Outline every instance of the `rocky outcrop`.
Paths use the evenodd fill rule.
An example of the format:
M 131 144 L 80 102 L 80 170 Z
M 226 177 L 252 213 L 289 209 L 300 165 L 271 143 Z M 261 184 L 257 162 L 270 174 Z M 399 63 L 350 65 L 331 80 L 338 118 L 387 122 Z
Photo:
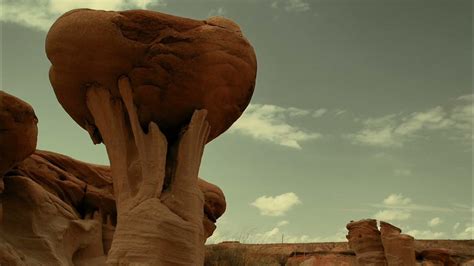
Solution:
M 59 198 L 44 189 L 27 176 L 5 176 L 5 190 L 2 196 L 4 211 L 4 218 L 0 230 L 0 234 L 15 251 L 23 255 L 22 260 L 26 265 L 71 265 L 80 259 L 89 259 L 104 256 L 104 251 L 102 245 L 102 224 L 100 214 L 87 219 L 82 219 L 74 209 Z
M 38 121 L 32 107 L 27 103 L 3 91 L 0 91 L 0 149 L 1 153 L 0 160 L 0 194 L 3 188 L 3 183 L 1 179 L 4 173 L 18 162 L 20 162 L 34 152 L 36 148 L 38 130 L 37 125 Z
M 23 160 L 24 155 L 15 157 L 15 163 L 1 176 L 5 182 L 5 190 L 0 196 L 5 218 L 0 223 L 0 265 L 104 265 L 116 232 L 117 217 L 116 198 L 114 193 L 111 167 L 82 162 L 61 154 L 38 150 Z M 196 194 L 202 196 L 203 202 L 200 209 L 204 240 L 214 232 L 216 220 L 224 213 L 226 207 L 225 198 L 221 190 L 216 186 L 201 179 L 196 179 Z M 23 116 L 15 113 L 22 108 L 8 108 L 8 116 L 2 116 L 3 121 L 14 121 L 8 129 L 25 129 L 20 122 L 30 123 L 36 128 L 36 120 L 15 120 L 14 117 Z M 3 143 L 13 143 L 24 135 L 2 134 Z M 138 228 L 144 224 L 150 224 L 155 227 L 150 229 L 153 233 L 166 225 L 148 222 L 134 223 Z M 11 98 L 27 107 L 23 117 L 30 118 L 34 114 L 29 106 L 12 97 Z M 174 252 L 178 256 L 183 250 L 162 247 L 161 252 Z M 172 236 L 183 237 L 171 230 L 163 230 Z M 30 143 L 29 135 L 25 135 L 25 142 Z M 30 128 L 31 124 L 27 124 L 25 128 Z M 34 138 L 36 144 L 36 134 Z
M 401 234 L 401 229 L 398 228 L 384 221 L 380 221 L 380 228 L 382 243 L 384 248 L 385 256 L 388 266 L 394 266 L 415 265 L 416 259 L 414 241 L 413 237 L 405 234 Z
M 201 265 L 204 259 L 204 244 L 208 234 L 204 230 L 213 230 L 211 223 L 216 219 L 204 211 L 206 205 L 198 183 L 198 172 L 206 143 L 224 132 L 242 113 L 249 103 L 254 89 L 256 76 L 256 57 L 253 49 L 236 24 L 222 17 L 216 17 L 203 21 L 188 19 L 145 10 L 135 10 L 119 12 L 76 9 L 61 16 L 53 25 L 48 33 L 46 41 L 46 52 L 52 64 L 50 71 L 50 80 L 59 102 L 77 123 L 88 131 L 94 143 L 105 143 L 111 167 L 113 187 L 117 212 L 117 225 L 107 259 L 107 264 L 116 265 L 131 263 Z M 209 223 L 203 224 L 205 217 L 210 218 Z
M 346 238 L 348 239 L 350 248 L 354 251 L 357 257 L 357 261 L 359 265 L 363 266 L 364 265 L 383 266 L 387 264 L 384 252 L 384 248 L 382 242 L 380 233 L 377 227 L 377 221 L 372 219 L 365 219 L 367 220 L 353 221 L 346 225 L 349 232 Z
M 326 265 L 331 266 L 335 265 L 358 266 L 355 252 L 350 249 L 347 242 L 305 243 L 260 244 L 243 244 L 236 242 L 223 242 L 221 243 L 207 246 L 206 266 L 235 265 L 284 265 L 289 266 L 312 265 L 317 266 Z M 426 250 L 435 250 L 444 249 L 450 253 L 450 260 L 454 260 L 457 265 L 473 265 L 474 253 L 474 240 L 414 240 L 417 257 L 415 264 L 405 264 L 402 266 L 443 265 L 441 261 L 434 265 L 433 256 L 427 257 L 422 256 L 429 254 Z
M 211 127 L 208 141 L 212 140 L 227 129 L 242 113 L 248 104 L 254 90 L 256 75 L 256 57 L 253 49 L 242 33 L 238 25 L 231 21 L 222 17 L 215 17 L 204 20 L 194 20 L 146 10 L 136 10 L 116 12 L 85 9 L 76 9 L 65 14 L 56 21 L 48 33 L 46 41 L 46 52 L 51 62 L 50 79 L 58 99 L 64 108 L 78 124 L 92 132 L 100 140 L 95 122 L 86 105 L 86 89 L 93 83 L 109 89 L 114 97 L 119 96 L 117 81 L 122 74 L 128 76 L 134 89 L 134 102 L 138 109 L 139 120 L 143 128 L 147 129 L 150 122 L 154 120 L 169 139 L 175 139 L 182 127 L 188 124 L 195 109 L 205 109 L 209 111 L 207 119 Z
M 420 244 L 411 236 L 405 234 L 401 234 L 401 229 L 384 221 L 380 221 L 380 233 L 377 227 L 377 221 L 372 219 L 368 219 L 355 222 L 351 221 L 347 226 L 349 233 L 347 237 L 349 241 L 349 245 L 356 255 L 358 265 L 387 265 L 392 266 L 419 265 L 423 266 L 434 265 L 459 265 L 468 261 L 470 257 L 474 256 L 474 253 L 466 255 L 462 250 L 454 251 L 454 249 L 442 248 L 435 245 L 425 245 L 431 241 L 418 241 Z M 466 246 L 474 245 L 473 241 L 467 241 Z M 460 243 L 463 241 L 453 241 L 453 243 Z M 458 249 L 463 246 L 457 246 Z
M 423 258 L 423 266 L 435 266 L 439 265 L 448 266 L 454 266 L 459 264 L 452 258 L 453 254 L 453 251 L 449 249 L 443 248 L 432 248 L 430 249 L 426 249 L 422 251 L 421 252 L 419 256 Z
M 115 230 L 116 218 L 115 200 L 112 194 L 112 188 L 110 168 L 106 166 L 96 165 L 85 163 L 60 154 L 44 151 L 37 151 L 7 172 L 5 178 L 5 190 L 2 196 L 4 211 L 4 220 L 0 227 L 0 237 L 4 240 L 0 255 L 0 263 L 5 262 L 6 265 L 23 262 L 29 265 L 35 264 L 52 265 L 92 265 L 105 260 L 111 245 Z M 215 223 L 225 210 L 225 199 L 221 190 L 212 184 L 200 179 L 199 184 L 206 202 L 204 211 L 206 215 L 202 222 L 208 236 L 212 235 L 215 228 Z

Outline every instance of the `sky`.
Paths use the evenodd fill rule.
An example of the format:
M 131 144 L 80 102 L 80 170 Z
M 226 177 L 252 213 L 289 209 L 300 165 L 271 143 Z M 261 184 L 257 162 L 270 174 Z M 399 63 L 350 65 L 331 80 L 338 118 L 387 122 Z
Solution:
M 209 0 L 1 0 L 1 89 L 25 100 L 33 106 L 39 119 L 39 139 L 38 148 L 62 153 L 87 162 L 108 164 L 105 147 L 101 145 L 94 146 L 87 133 L 66 114 L 55 97 L 48 78 L 49 63 L 44 51 L 45 36 L 50 26 L 59 15 L 73 8 L 85 7 L 108 10 L 147 9 L 197 19 L 218 15 L 227 17 L 238 23 L 256 51 L 258 63 L 257 83 L 251 103 L 243 115 L 229 130 L 206 146 L 199 176 L 221 187 L 227 198 L 227 211 L 218 222 L 218 228 L 208 243 L 232 240 L 251 243 L 345 241 L 345 225 L 352 220 L 371 218 L 390 222 L 418 239 L 474 239 L 473 184 L 473 141 L 472 0 Z

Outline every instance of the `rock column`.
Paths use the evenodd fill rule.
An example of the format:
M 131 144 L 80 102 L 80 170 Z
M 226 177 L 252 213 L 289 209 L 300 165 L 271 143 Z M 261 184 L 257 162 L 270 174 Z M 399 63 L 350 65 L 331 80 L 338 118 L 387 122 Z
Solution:
M 383 247 L 380 233 L 377 227 L 377 221 L 373 219 L 367 219 L 353 222 L 355 221 L 350 222 L 346 227 L 349 231 L 348 235 L 345 237 L 348 239 L 350 248 L 356 253 L 357 261 L 359 265 L 363 266 L 367 265 L 376 266 L 384 266 L 388 264 L 385 258 L 384 247 Z
M 414 238 L 411 236 L 405 234 L 401 234 L 401 229 L 398 228 L 386 222 L 380 221 L 380 229 L 382 242 L 384 249 L 386 259 L 389 266 L 395 266 L 416 265 L 416 259 L 414 243 Z

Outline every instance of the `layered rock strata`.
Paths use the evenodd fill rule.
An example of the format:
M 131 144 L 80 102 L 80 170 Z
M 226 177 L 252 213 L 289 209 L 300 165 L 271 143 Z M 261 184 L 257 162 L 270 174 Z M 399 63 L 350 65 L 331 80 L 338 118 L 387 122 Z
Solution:
M 401 229 L 381 220 L 380 222 L 380 228 L 382 243 L 384 248 L 385 256 L 388 266 L 394 266 L 415 265 L 416 261 L 416 258 L 414 242 L 414 237 L 405 234 L 401 234 Z
M 380 233 L 377 227 L 377 221 L 373 219 L 365 219 L 367 220 L 353 221 L 346 225 L 349 232 L 346 238 L 348 239 L 350 248 L 356 253 L 357 259 L 358 264 L 362 266 L 366 265 L 379 266 L 384 266 L 388 264 L 385 258 L 384 248 L 382 242 Z

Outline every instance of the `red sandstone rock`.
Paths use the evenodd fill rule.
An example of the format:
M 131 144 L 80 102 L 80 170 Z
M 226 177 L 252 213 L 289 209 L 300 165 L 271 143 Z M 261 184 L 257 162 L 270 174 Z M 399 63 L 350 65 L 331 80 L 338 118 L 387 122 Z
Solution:
M 253 48 L 243 36 L 239 27 L 231 21 L 221 17 L 214 17 L 203 21 L 178 17 L 151 11 L 137 10 L 118 12 L 77 9 L 69 12 L 60 17 L 51 28 L 47 36 L 46 51 L 51 62 L 50 79 L 58 100 L 75 121 L 93 135 L 96 142 L 101 141 L 100 134 L 94 124 L 94 120 L 87 108 L 85 95 L 88 84 L 97 83 L 111 91 L 113 96 L 118 97 L 117 80 L 122 75 L 128 76 L 134 89 L 134 102 L 138 109 L 140 123 L 145 130 L 150 121 L 155 121 L 170 140 L 175 138 L 181 127 L 188 123 L 195 109 L 205 109 L 209 111 L 207 118 L 211 127 L 208 142 L 225 131 L 242 113 L 248 104 L 254 89 L 256 74 L 256 59 Z
M 415 252 L 414 239 L 413 237 L 405 234 L 401 234 L 401 229 L 381 220 L 380 223 L 380 227 L 381 237 L 388 266 L 394 266 L 415 265 L 416 261 L 416 256 Z
M 0 246 L 5 252 L 0 251 L 0 263 L 19 265 L 23 262 L 30 264 L 57 265 L 61 264 L 88 265 L 94 265 L 98 261 L 105 261 L 105 257 L 110 249 L 116 222 L 116 215 L 115 200 L 112 194 L 112 181 L 110 167 L 85 163 L 60 154 L 44 151 L 37 151 L 7 172 L 5 177 L 7 185 L 3 198 L 5 213 L 4 223 L 0 225 Z M 205 205 L 203 223 L 206 237 L 211 236 L 215 228 L 215 222 L 225 211 L 225 198 L 221 190 L 216 186 L 199 178 L 199 187 L 204 195 Z M 68 235 L 65 239 L 61 241 L 62 235 Z M 25 228 L 37 228 L 30 230 L 25 230 Z M 21 240 L 28 239 L 27 243 Z
M 423 265 L 437 265 L 452 266 L 457 265 L 456 261 L 451 257 L 453 253 L 453 251 L 449 249 L 443 248 L 433 248 L 431 249 L 426 249 L 422 251 L 420 255 L 423 259 Z
M 36 147 L 38 130 L 37 129 L 37 122 L 38 122 L 33 109 L 29 104 L 3 91 L 0 91 L 0 176 L 0 180 L 4 173 L 14 165 L 27 157 L 35 151 Z M 0 186 L 0 193 L 1 191 L 3 186 Z
M 205 214 L 203 223 L 205 232 L 206 232 L 206 237 L 210 237 L 214 231 L 216 227 L 215 223 L 220 216 L 225 212 L 226 206 L 225 198 L 224 194 L 220 188 L 212 184 L 207 182 L 204 180 L 200 179 L 199 186 L 204 195 L 205 202 L 204 205 L 204 210 Z
M 356 253 L 357 261 L 359 265 L 385 266 L 387 263 L 385 259 L 384 248 L 382 244 L 380 233 L 377 227 L 377 221 L 372 219 L 365 219 L 367 220 L 354 221 L 350 222 L 346 227 L 349 231 L 348 235 L 345 237 L 348 239 L 350 248 Z

